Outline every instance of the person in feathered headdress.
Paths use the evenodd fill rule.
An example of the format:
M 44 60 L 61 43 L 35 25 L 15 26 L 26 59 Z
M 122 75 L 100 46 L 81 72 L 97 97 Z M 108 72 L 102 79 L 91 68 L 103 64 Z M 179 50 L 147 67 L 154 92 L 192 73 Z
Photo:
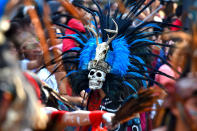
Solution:
M 98 7 L 98 11 L 79 5 L 74 5 L 83 9 L 92 15 L 93 19 L 92 23 L 96 28 L 85 27 L 89 30 L 88 38 L 75 29 L 71 29 L 78 34 L 74 35 L 69 35 L 60 38 L 66 38 L 73 39 L 80 45 L 63 53 L 63 63 L 67 72 L 67 77 L 69 77 L 72 88 L 76 95 L 80 95 L 81 91 L 85 90 L 89 97 L 88 96 L 87 110 L 96 110 L 100 109 L 112 112 L 116 112 L 119 107 L 133 94 L 137 93 L 138 89 L 147 87 L 149 81 L 161 86 L 161 85 L 149 77 L 149 73 L 155 72 L 166 76 L 172 78 L 164 73 L 154 69 L 151 65 L 151 57 L 159 57 L 165 63 L 169 64 L 156 54 L 152 53 L 149 47 L 152 45 L 164 46 L 169 46 L 149 40 L 148 38 L 160 33 L 159 31 L 155 31 L 147 32 L 151 28 L 160 28 L 165 26 L 169 26 L 171 24 L 151 21 L 152 22 L 143 22 L 134 27 L 132 25 L 133 21 L 138 17 L 140 13 L 144 11 L 154 0 L 150 1 L 147 5 L 140 9 L 144 2 L 144 0 L 134 1 L 126 1 L 123 5 L 120 1 L 119 5 L 125 8 L 118 8 L 115 12 L 113 16 L 110 16 L 110 9 L 108 9 L 107 15 L 104 15 L 100 7 L 97 2 L 93 0 L 93 3 Z M 138 118 L 130 122 L 131 128 L 140 128 L 140 122 Z M 68 26 L 55 22 L 58 25 L 70 29 Z M 73 52 L 76 55 L 69 56 L 66 54 Z M 127 7 L 129 10 L 127 14 L 123 14 Z M 100 27 L 98 24 L 96 17 L 99 17 Z M 57 58 L 56 62 L 61 60 Z
M 59 111 L 53 108 L 44 108 L 38 100 L 37 98 L 40 98 L 39 94 L 41 94 L 41 92 L 33 90 L 33 87 L 38 88 L 42 85 L 40 80 L 33 75 L 28 73 L 23 74 L 16 63 L 17 63 L 13 55 L 9 52 L 8 47 L 9 42 L 8 38 L 13 39 L 10 37 L 6 37 L 5 32 L 9 31 L 10 22 L 8 21 L 9 17 L 9 13 L 2 17 L 3 14 L 0 14 L 0 100 L 1 104 L 0 111 L 0 130 L 2 131 L 13 130 L 17 131 L 26 130 L 54 131 L 59 130 L 63 130 L 67 125 L 74 126 L 93 125 L 93 131 L 106 130 L 99 128 L 100 123 L 105 122 L 111 124 L 111 118 L 115 115 L 104 111 L 95 111 L 91 112 L 87 111 L 77 111 L 75 112 Z M 7 3 L 6 1 L 0 1 L 0 9 L 4 9 Z M 17 6 L 15 3 L 9 2 L 8 3 L 13 5 L 11 7 Z M 37 93 L 37 97 L 36 98 L 36 93 Z

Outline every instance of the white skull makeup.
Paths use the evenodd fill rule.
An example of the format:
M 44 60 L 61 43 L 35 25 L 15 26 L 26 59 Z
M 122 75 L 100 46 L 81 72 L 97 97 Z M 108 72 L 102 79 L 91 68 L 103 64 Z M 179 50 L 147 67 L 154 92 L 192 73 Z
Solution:
M 114 36 L 110 38 L 109 35 L 107 42 L 102 42 L 104 43 L 99 44 L 98 34 L 91 28 L 87 27 L 93 34 L 95 36 L 96 40 L 97 48 L 96 47 L 96 52 L 94 60 L 90 61 L 88 65 L 88 68 L 90 71 L 88 76 L 89 80 L 89 88 L 93 90 L 100 89 L 101 89 L 105 80 L 106 74 L 107 73 L 109 73 L 111 68 L 105 61 L 105 58 L 109 49 L 109 45 L 114 38 L 115 38 L 118 33 L 118 26 L 116 22 L 112 19 L 115 25 L 116 29 L 116 30 L 105 29 L 106 32 L 112 33 L 116 34 Z
M 93 90 L 100 89 L 102 88 L 103 84 L 104 80 L 105 82 L 106 73 L 100 70 L 92 69 L 91 69 L 88 76 L 89 80 L 89 88 Z

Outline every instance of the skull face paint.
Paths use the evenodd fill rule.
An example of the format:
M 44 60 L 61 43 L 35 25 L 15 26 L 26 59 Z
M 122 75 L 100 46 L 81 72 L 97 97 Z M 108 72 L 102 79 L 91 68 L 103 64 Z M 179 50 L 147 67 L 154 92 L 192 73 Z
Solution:
M 104 80 L 105 82 L 106 73 L 100 70 L 92 69 L 91 69 L 88 76 L 89 80 L 89 88 L 93 90 L 100 89 L 102 88 L 103 84 Z

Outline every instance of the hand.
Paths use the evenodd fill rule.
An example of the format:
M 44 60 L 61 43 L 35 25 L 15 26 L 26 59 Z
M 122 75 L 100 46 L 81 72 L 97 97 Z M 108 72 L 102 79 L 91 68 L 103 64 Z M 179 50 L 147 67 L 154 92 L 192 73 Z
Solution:
M 85 107 L 87 104 L 87 99 L 82 100 L 84 99 L 83 98 L 79 96 L 73 96 L 65 95 L 61 95 L 65 98 L 70 102 L 77 105 Z M 83 104 L 83 105 L 82 106 L 82 104 Z
M 85 90 L 83 90 L 80 92 L 80 96 L 86 100 L 87 98 L 88 100 L 88 93 L 85 92 Z
M 104 113 L 102 117 L 103 120 L 107 128 L 107 129 L 112 130 L 118 127 L 119 124 L 116 124 L 114 127 L 112 124 L 112 120 L 115 115 L 114 113 Z

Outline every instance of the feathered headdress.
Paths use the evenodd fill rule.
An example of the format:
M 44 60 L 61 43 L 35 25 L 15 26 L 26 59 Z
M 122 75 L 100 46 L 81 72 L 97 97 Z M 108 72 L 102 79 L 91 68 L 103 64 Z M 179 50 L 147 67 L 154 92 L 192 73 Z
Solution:
M 96 86 L 102 82 L 101 86 L 107 96 L 111 99 L 115 100 L 115 102 L 118 102 L 117 99 L 126 97 L 133 93 L 136 93 L 139 88 L 143 87 L 147 87 L 148 82 L 152 82 L 160 86 L 161 86 L 158 82 L 154 81 L 148 74 L 153 73 L 164 75 L 173 79 L 172 77 L 166 74 L 155 69 L 151 65 L 152 57 L 157 57 L 165 63 L 169 65 L 166 61 L 158 55 L 153 53 L 150 48 L 151 45 L 165 47 L 170 47 L 170 45 L 166 45 L 149 40 L 149 38 L 157 34 L 162 33 L 160 28 L 167 26 L 171 24 L 152 21 L 148 22 L 143 22 L 133 27 L 133 23 L 137 18 L 154 0 L 150 1 L 147 5 L 141 8 L 145 0 L 119 2 L 120 7 L 129 8 L 129 13 L 124 13 L 123 8 L 117 8 L 114 15 L 110 17 L 110 10 L 109 8 L 107 14 L 104 14 L 101 9 L 101 8 L 95 0 L 92 0 L 97 7 L 98 11 L 88 8 L 82 5 L 74 5 L 83 9 L 92 15 L 94 28 L 87 28 L 89 31 L 86 36 L 82 34 L 78 31 L 60 23 L 54 22 L 56 24 L 76 32 L 77 33 L 73 35 L 69 35 L 59 38 L 62 39 L 72 39 L 80 45 L 63 53 L 63 63 L 68 75 L 66 76 L 70 78 L 70 82 L 74 92 L 79 95 L 82 90 L 87 90 L 90 85 Z M 98 26 L 98 21 L 96 21 L 96 17 L 99 17 L 100 26 Z M 62 61 L 57 58 L 52 62 Z M 159 29 L 156 31 L 149 31 L 155 28 Z M 97 77 L 97 82 L 95 82 L 95 77 Z

